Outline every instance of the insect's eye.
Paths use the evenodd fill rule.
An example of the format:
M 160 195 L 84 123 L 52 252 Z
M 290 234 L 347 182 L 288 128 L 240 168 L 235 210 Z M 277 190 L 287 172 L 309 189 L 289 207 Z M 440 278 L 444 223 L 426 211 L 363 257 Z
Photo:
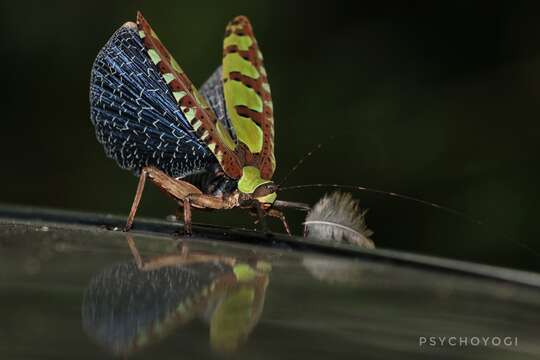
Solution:
M 257 187 L 253 193 L 253 197 L 256 198 L 262 197 L 268 195 L 277 191 L 278 187 L 276 184 L 269 182 L 271 183 L 266 183 L 261 185 Z

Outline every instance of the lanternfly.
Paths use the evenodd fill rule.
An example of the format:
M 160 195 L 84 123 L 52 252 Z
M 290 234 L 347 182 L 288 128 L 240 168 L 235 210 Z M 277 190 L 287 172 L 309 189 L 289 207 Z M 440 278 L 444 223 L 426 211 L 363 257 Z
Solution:
M 97 140 L 104 146 L 107 155 L 116 160 L 121 168 L 132 171 L 139 176 L 139 182 L 125 230 L 131 229 L 147 177 L 183 206 L 185 233 L 191 233 L 191 208 L 227 209 L 239 207 L 254 209 L 261 219 L 266 215 L 280 218 L 289 233 L 288 225 L 278 208 L 292 205 L 276 199 L 277 185 L 271 180 L 275 169 L 273 109 L 270 90 L 262 56 L 248 19 L 242 16 L 236 17 L 226 27 L 223 49 L 223 62 L 198 91 L 142 15 L 138 12 L 137 23 L 128 22 L 115 32 L 99 53 L 92 68 L 90 86 L 91 119 L 96 129 Z

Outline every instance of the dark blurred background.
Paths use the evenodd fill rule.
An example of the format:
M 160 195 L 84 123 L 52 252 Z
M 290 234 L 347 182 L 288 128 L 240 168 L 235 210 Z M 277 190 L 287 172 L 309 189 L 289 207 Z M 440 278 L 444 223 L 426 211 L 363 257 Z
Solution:
M 274 98 L 278 168 L 275 178 L 278 182 L 301 157 L 321 142 L 325 145 L 302 165 L 287 181 L 287 185 L 314 183 L 358 184 L 406 194 L 464 211 L 469 221 L 429 207 L 376 194 L 355 192 L 364 207 L 370 208 L 367 219 L 378 246 L 459 258 L 540 271 L 539 190 L 538 150 L 540 105 L 540 23 L 538 2 L 493 1 L 489 2 L 380 2 L 368 5 L 355 2 L 245 1 L 30 1 L 2 1 L 0 10 L 2 50 L 2 108 L 0 202 L 7 203 L 121 214 L 128 212 L 138 179 L 106 158 L 89 119 L 88 88 L 90 67 L 99 49 L 119 26 L 134 18 L 139 8 L 195 83 L 200 85 L 220 63 L 223 33 L 226 23 L 235 15 L 244 14 L 250 17 L 263 52 Z M 139 214 L 163 218 L 175 210 L 174 204 L 153 187 L 147 187 Z M 242 211 L 223 213 L 195 213 L 195 221 L 253 228 L 252 219 Z M 278 195 L 285 200 L 314 202 L 325 193 L 325 189 L 287 191 Z M 289 213 L 289 218 L 298 233 L 303 214 Z M 485 226 L 474 225 L 470 219 L 484 220 Z

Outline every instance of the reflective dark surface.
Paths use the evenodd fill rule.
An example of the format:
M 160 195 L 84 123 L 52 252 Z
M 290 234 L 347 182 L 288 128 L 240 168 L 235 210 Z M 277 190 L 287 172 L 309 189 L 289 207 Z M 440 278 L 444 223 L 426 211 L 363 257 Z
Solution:
M 90 225 L 95 219 L 80 217 L 77 222 L 41 222 L 0 218 L 0 359 L 50 358 L 181 358 L 189 359 L 222 358 L 225 353 L 240 359 L 360 358 L 394 359 L 398 358 L 425 359 L 437 358 L 532 359 L 540 356 L 540 290 L 534 287 L 394 261 L 358 253 L 327 255 L 311 247 L 301 251 L 275 238 L 273 247 L 251 245 L 239 235 L 242 242 L 212 240 L 195 236 L 186 241 L 157 235 L 157 231 L 133 232 L 133 238 L 143 258 L 145 269 L 141 271 L 134 261 L 124 233 Z M 496 336 L 517 338 L 517 346 L 419 347 L 422 336 Z M 254 244 L 258 234 L 252 234 Z

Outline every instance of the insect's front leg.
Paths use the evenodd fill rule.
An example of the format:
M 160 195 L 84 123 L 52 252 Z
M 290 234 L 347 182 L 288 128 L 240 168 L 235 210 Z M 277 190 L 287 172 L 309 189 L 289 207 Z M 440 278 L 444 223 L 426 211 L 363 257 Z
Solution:
M 283 213 L 279 210 L 272 207 L 272 208 L 266 210 L 262 208 L 255 202 L 250 209 L 250 214 L 259 218 L 255 222 L 255 224 L 261 224 L 263 231 L 268 232 L 268 228 L 265 221 L 265 216 L 269 216 L 280 219 L 286 233 L 290 236 L 292 236 L 289 226 Z
M 267 223 L 265 217 L 266 213 L 261 204 L 257 201 L 255 201 L 254 206 L 257 213 L 258 219 L 264 233 L 270 233 L 270 231 Z
M 266 214 L 269 216 L 271 216 L 280 219 L 286 232 L 289 236 L 292 236 L 289 226 L 283 213 L 279 210 L 272 208 L 268 210 L 267 210 Z

